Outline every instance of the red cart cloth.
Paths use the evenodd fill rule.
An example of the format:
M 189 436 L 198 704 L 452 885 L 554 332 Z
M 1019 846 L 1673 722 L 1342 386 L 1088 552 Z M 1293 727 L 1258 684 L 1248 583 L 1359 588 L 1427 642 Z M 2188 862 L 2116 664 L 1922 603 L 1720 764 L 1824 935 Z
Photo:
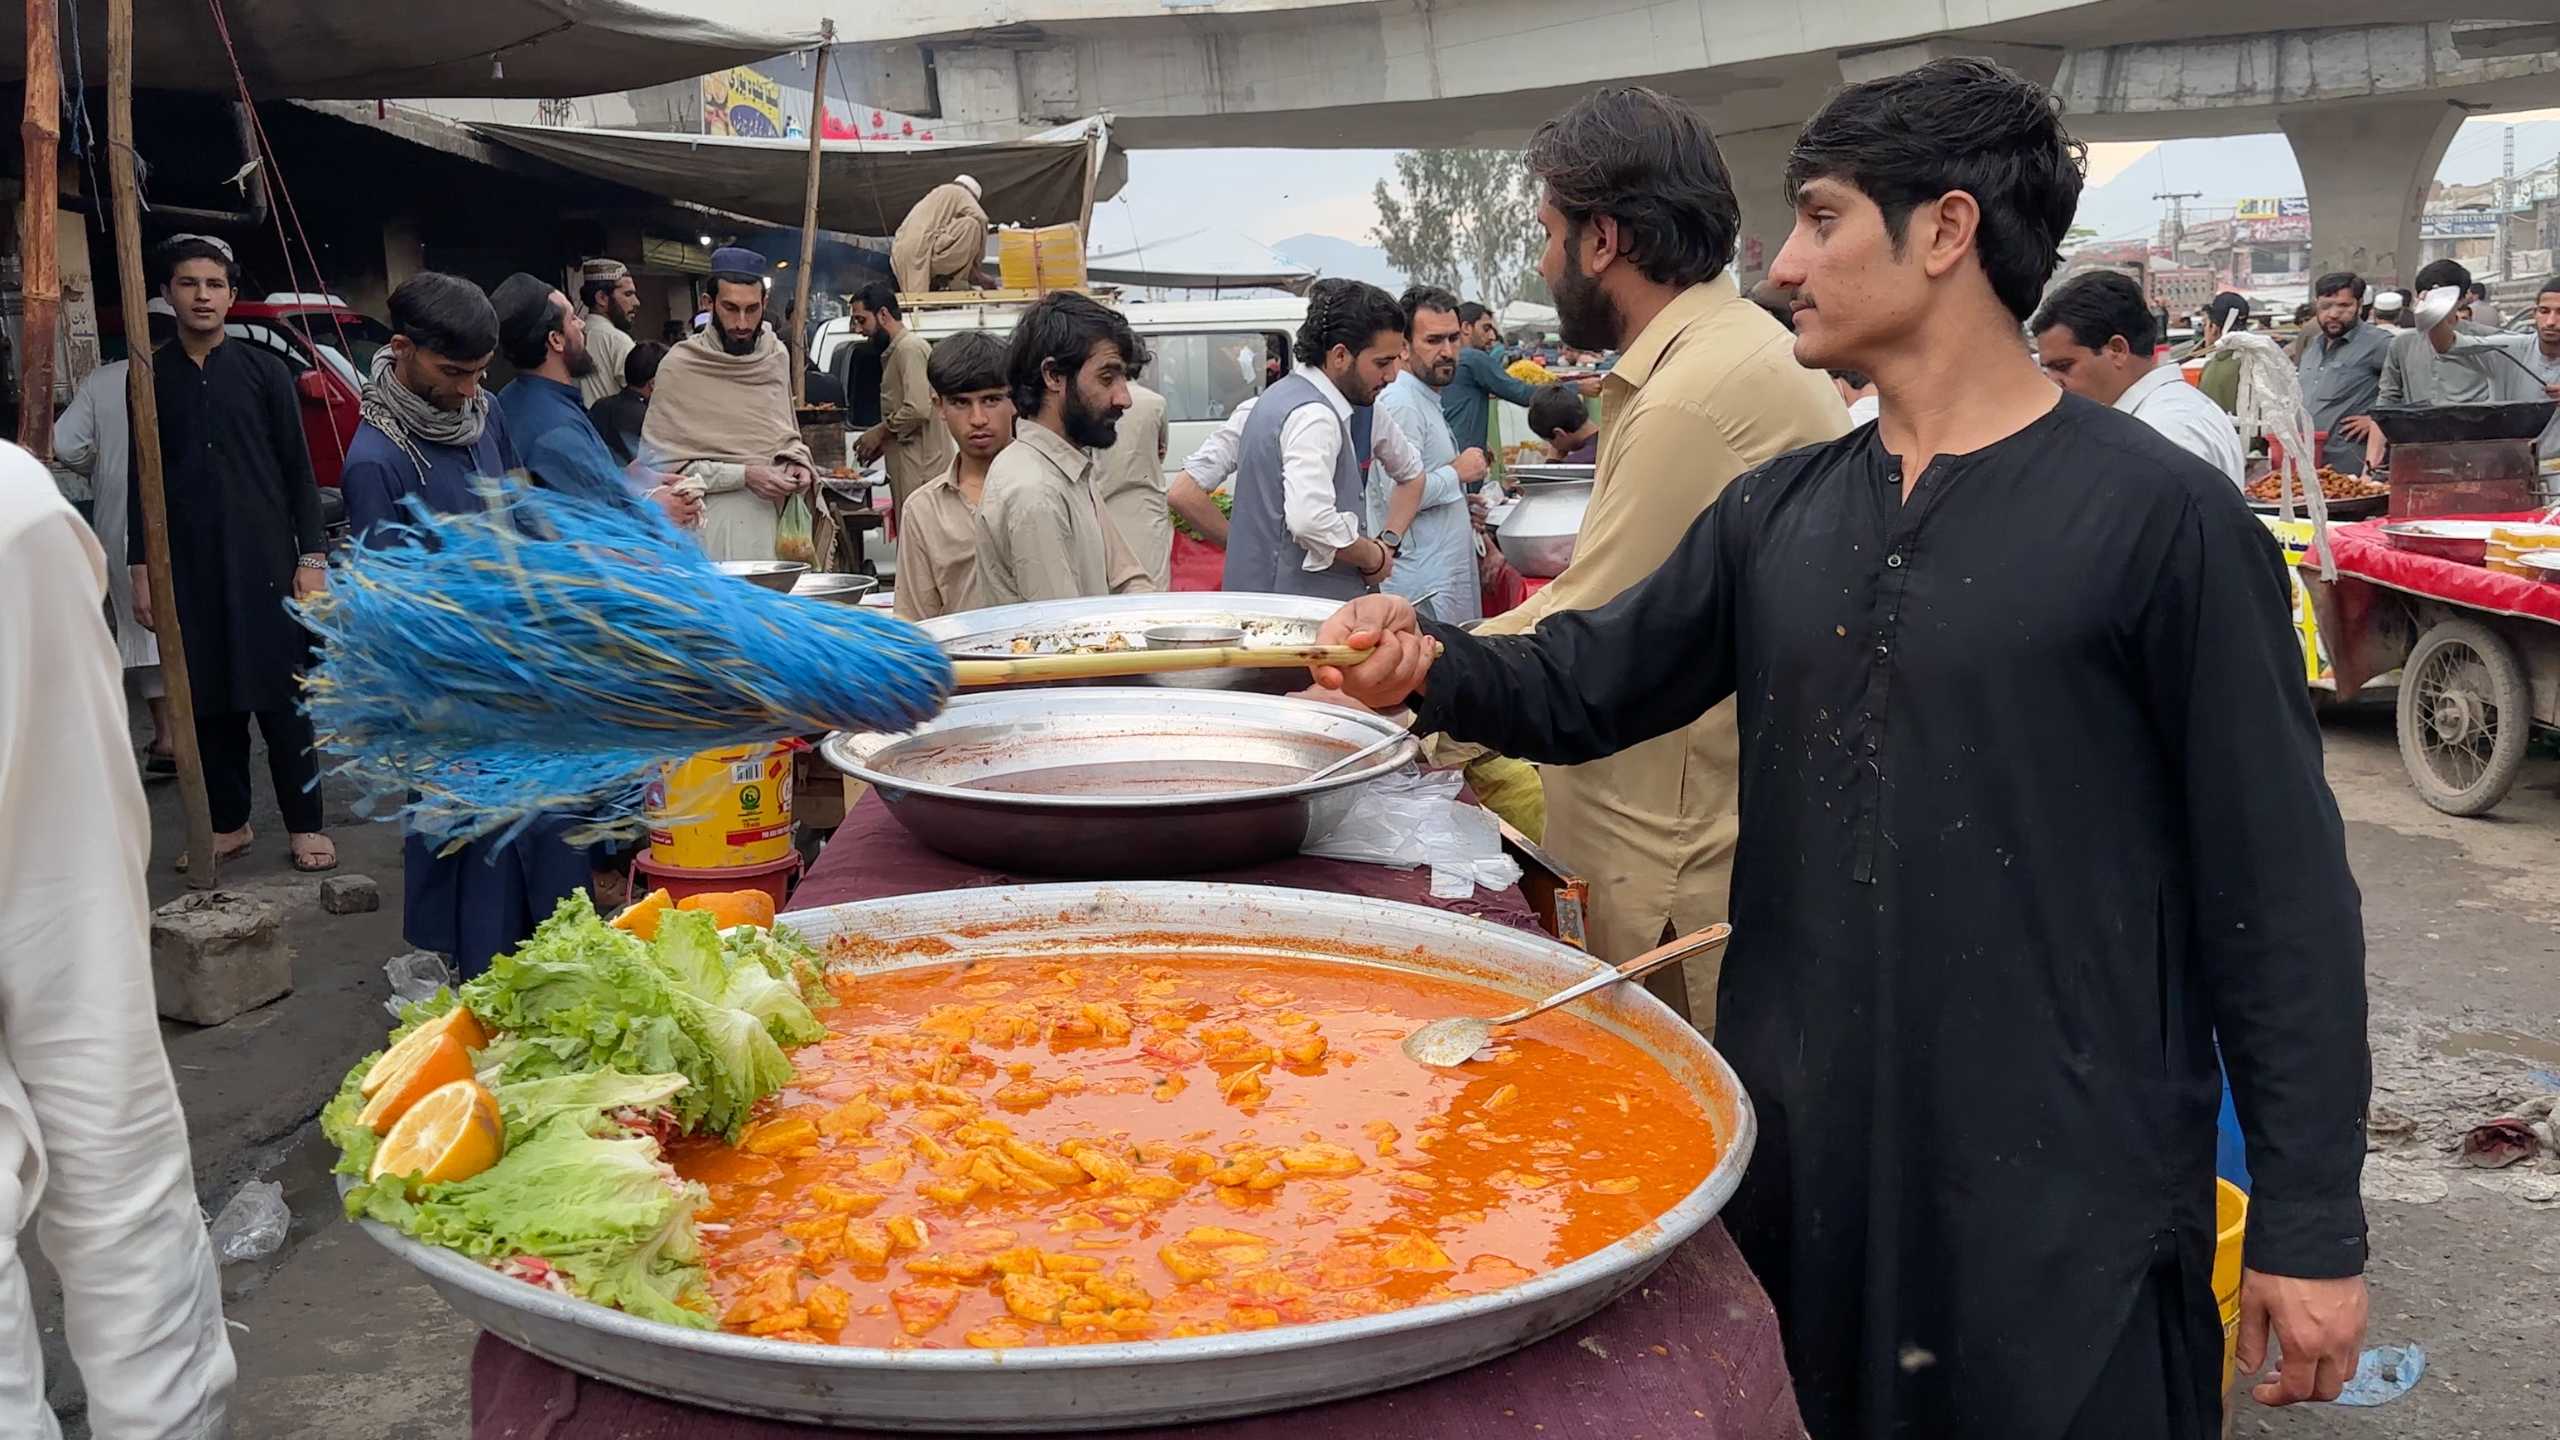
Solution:
M 926 848 L 897 823 L 877 794 L 866 792 L 831 838 L 791 898 L 791 908 L 800 909 L 914 893 L 1051 881 L 1062 877 L 993 872 Z M 1428 869 L 1400 870 L 1382 866 L 1298 856 L 1259 865 L 1178 878 L 1218 883 L 1251 884 L 1324 891 L 1421 905 L 1530 930 L 1541 928 L 1517 886 L 1498 891 L 1479 889 L 1466 900 L 1436 900 L 1428 894 Z
M 1217 1440 L 1630 1440 L 1634 1437 L 1700 1436 L 1721 1440 L 1797 1440 L 1804 1434 L 1769 1301 L 1718 1221 L 1674 1253 L 1646 1282 L 1579 1325 L 1511 1355 L 1395 1391 L 1246 1419 L 1113 1433 L 1137 1437 L 1191 1436 Z M 471 1363 L 471 1440 L 807 1440 L 888 1432 L 829 1429 L 740 1417 L 650 1397 L 586 1378 L 483 1333 Z
M 2560 585 L 2393 547 L 2381 527 L 2389 521 L 2365 521 L 2333 527 L 2330 532 L 2339 573 L 2404 592 L 2494 613 L 2560 624 Z M 2499 522 L 2538 522 L 2539 511 L 2512 515 L 2438 516 L 2429 519 L 2460 519 Z M 2317 557 L 2307 556 L 2300 566 L 2307 575 L 2317 575 Z
M 1169 570 L 1169 589 L 1178 592 L 1216 591 L 1222 589 L 1225 549 L 1195 538 L 1177 527 L 1173 536 Z

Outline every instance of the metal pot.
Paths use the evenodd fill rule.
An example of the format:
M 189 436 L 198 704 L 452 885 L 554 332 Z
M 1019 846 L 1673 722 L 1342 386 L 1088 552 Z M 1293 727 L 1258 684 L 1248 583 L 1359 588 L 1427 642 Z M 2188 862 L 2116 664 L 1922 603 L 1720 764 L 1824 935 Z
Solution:
M 1154 628 L 1206 624 L 1240 628 L 1245 647 L 1312 646 L 1321 623 L 1341 607 L 1337 601 L 1309 597 L 1239 592 L 1178 592 L 1094 597 L 1029 603 L 961 612 L 924 621 L 920 627 L 954 659 L 1008 659 L 1024 653 L 1056 653 L 1109 644 L 1132 650 L 1146 648 L 1145 632 Z M 1124 683 L 1195 689 L 1233 689 L 1285 695 L 1314 683 L 1305 668 L 1220 670 L 1148 677 Z
M 1511 563 L 1526 575 L 1550 578 L 1562 574 L 1572 560 L 1582 522 L 1597 482 L 1587 480 L 1524 484 L 1519 500 L 1510 509 L 1495 532 L 1498 545 Z
M 1188 1423 L 1311 1405 L 1392 1388 L 1488 1361 L 1571 1326 L 1624 1294 L 1712 1219 L 1733 1194 L 1755 1147 L 1756 1118 L 1736 1075 L 1711 1046 L 1637 985 L 1616 985 L 1576 1003 L 1579 1013 L 1632 1042 L 1696 1099 L 1724 1147 L 1715 1166 L 1692 1191 L 1645 1228 L 1607 1248 L 1508 1288 L 1356 1319 L 1182 1339 L 1000 1350 L 863 1348 L 803 1344 L 673 1327 L 555 1293 L 365 1220 L 365 1231 L 424 1276 L 456 1312 L 520 1348 L 609 1383 L 754 1416 L 874 1429 L 1046 1433 Z M 927 893 L 790 914 L 789 923 L 816 941 L 849 936 L 865 942 L 869 970 L 1103 949 L 1180 955 L 1235 945 L 1298 958 L 1446 976 L 1533 998 L 1592 974 L 1598 962 L 1543 936 L 1423 907 L 1277 887 L 1126 883 L 1030 886 Z
M 823 599 L 846 604 L 858 604 L 878 586 L 879 580 L 874 576 L 836 573 L 811 573 L 798 576 L 791 592 L 801 598 Z
M 811 567 L 805 562 L 774 560 L 723 560 L 715 563 L 722 574 L 774 591 L 788 592 Z
M 1198 874 L 1292 855 L 1349 808 L 1359 786 L 1399 768 L 1418 751 L 1418 741 L 1397 745 L 1320 782 L 1303 777 L 1401 729 L 1383 716 L 1322 702 L 1230 692 L 1085 687 L 972 693 L 958 697 L 944 713 L 902 736 L 838 732 L 820 746 L 830 764 L 877 789 L 894 817 L 924 844 L 947 855 L 1016 875 L 1145 877 Z

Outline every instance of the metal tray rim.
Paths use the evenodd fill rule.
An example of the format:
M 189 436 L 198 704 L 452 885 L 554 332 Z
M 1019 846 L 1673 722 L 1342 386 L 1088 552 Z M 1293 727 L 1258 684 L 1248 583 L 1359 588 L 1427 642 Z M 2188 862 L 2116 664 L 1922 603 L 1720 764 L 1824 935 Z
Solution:
M 1325 793 L 1373 780 L 1418 756 L 1421 741 L 1407 732 L 1407 743 L 1391 746 L 1365 761 L 1321 780 L 1193 796 L 1112 796 L 1031 794 L 987 791 L 942 784 L 875 768 L 870 762 L 889 749 L 943 726 L 1005 718 L 1006 711 L 1051 718 L 1063 709 L 1102 714 L 1161 716 L 1169 712 L 1210 718 L 1323 716 L 1369 732 L 1364 745 L 1405 729 L 1389 718 L 1343 706 L 1252 693 L 1111 686 L 1048 690 L 997 692 L 958 696 L 940 715 L 900 735 L 845 731 L 831 732 L 819 746 L 821 757 L 842 772 L 892 795 L 916 794 L 1001 811 L 1031 809 L 1179 812 L 1249 802 L 1278 801 Z
M 1622 1295 L 1717 1215 L 1737 1189 L 1756 1143 L 1756 1114 L 1731 1065 L 1639 986 L 1619 986 L 1593 997 L 1583 1014 L 1651 1054 L 1717 1121 L 1724 1152 L 1695 1188 L 1635 1234 L 1516 1286 L 1379 1315 L 1209 1337 L 993 1351 L 814 1346 L 676 1327 L 533 1286 L 369 1220 L 360 1223 L 373 1239 L 416 1268 L 470 1318 L 501 1328 L 537 1321 L 634 1347 L 613 1361 L 563 1353 L 528 1334 L 512 1338 L 573 1368 L 656 1393 L 739 1412 L 904 1429 L 1067 1430 L 1257 1413 L 1356 1394 L 1477 1364 L 1574 1323 Z M 989 1410 L 983 1396 L 962 1415 L 856 1413 L 842 1405 L 821 1409 L 822 1395 L 788 1396 L 759 1388 L 755 1403 L 685 1391 L 649 1367 L 680 1355 L 737 1362 L 770 1378 L 778 1371 L 842 1382 L 882 1374 L 1031 1379 L 1116 1371 L 1150 1373 L 1341 1349 L 1434 1328 L 1495 1321 L 1504 1311 L 1532 1312 L 1542 1300 L 1570 1309 L 1568 1318 L 1474 1354 L 1453 1353 L 1381 1380 L 1311 1387 L 1300 1399 L 1219 1399 L 1213 1371 L 1201 1398 L 1183 1402 L 1161 1385 L 1120 1405 L 1040 1417 Z M 793 912 L 781 918 L 811 937 L 940 933 L 1008 917 L 1029 926 L 1077 919 L 1108 927 L 1114 905 L 1141 912 L 1116 923 L 1162 925 L 1147 907 L 1188 911 L 1207 934 L 1272 907 L 1343 930 L 1369 928 L 1396 945 L 1466 947 L 1472 960 L 1541 960 L 1587 974 L 1600 962 L 1551 939 L 1473 917 L 1357 897 L 1263 886 L 1153 882 L 1088 882 L 927 893 Z M 1665 1038 L 1724 1095 L 1707 1094 L 1632 1027 L 1631 1015 Z M 877 966 L 894 970 L 949 963 L 961 955 L 918 953 Z M 1493 988 L 1511 988 L 1484 972 L 1438 971 Z M 1528 990 L 1552 981 L 1515 976 Z

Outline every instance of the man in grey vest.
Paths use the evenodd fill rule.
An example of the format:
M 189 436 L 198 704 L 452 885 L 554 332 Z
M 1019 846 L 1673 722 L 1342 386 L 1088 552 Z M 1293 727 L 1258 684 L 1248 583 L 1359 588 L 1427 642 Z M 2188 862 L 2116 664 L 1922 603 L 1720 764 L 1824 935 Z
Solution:
M 1375 537 L 1364 534 L 1365 490 L 1353 426 L 1394 376 L 1403 351 L 1405 318 L 1396 300 L 1378 287 L 1352 280 L 1327 279 L 1313 285 L 1294 350 L 1301 366 L 1258 398 L 1239 439 L 1223 590 L 1311 595 L 1345 600 L 1375 591 L 1391 571 L 1402 535 L 1420 508 L 1426 472 L 1414 443 L 1392 424 L 1375 426 L 1371 449 L 1394 483 L 1383 528 Z

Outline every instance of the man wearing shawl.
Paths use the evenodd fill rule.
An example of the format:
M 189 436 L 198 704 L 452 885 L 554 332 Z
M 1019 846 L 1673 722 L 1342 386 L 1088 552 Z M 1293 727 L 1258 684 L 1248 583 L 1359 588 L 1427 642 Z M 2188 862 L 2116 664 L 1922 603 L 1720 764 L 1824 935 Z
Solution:
M 642 461 L 656 469 L 678 473 L 700 491 L 703 501 L 702 539 L 705 552 L 715 560 L 774 560 L 780 509 L 787 500 L 815 484 L 811 453 L 800 435 L 790 401 L 790 353 L 764 321 L 766 260 L 756 252 L 730 246 L 713 254 L 711 326 L 671 349 L 661 364 L 642 436 Z
M 355 540 L 368 549 L 400 544 L 409 501 L 446 514 L 479 507 L 520 461 L 501 412 L 480 384 L 497 348 L 498 322 L 490 302 L 469 280 L 423 271 L 403 283 L 389 298 L 394 337 L 377 352 L 361 403 L 362 420 L 348 448 L 341 484 Z M 441 855 L 437 843 L 413 833 L 404 837 L 404 936 L 412 946 L 450 954 L 466 979 L 484 970 L 492 956 L 515 948 L 566 895 L 589 882 L 588 855 L 561 838 L 568 822 L 543 820 L 512 841 L 478 840 Z

